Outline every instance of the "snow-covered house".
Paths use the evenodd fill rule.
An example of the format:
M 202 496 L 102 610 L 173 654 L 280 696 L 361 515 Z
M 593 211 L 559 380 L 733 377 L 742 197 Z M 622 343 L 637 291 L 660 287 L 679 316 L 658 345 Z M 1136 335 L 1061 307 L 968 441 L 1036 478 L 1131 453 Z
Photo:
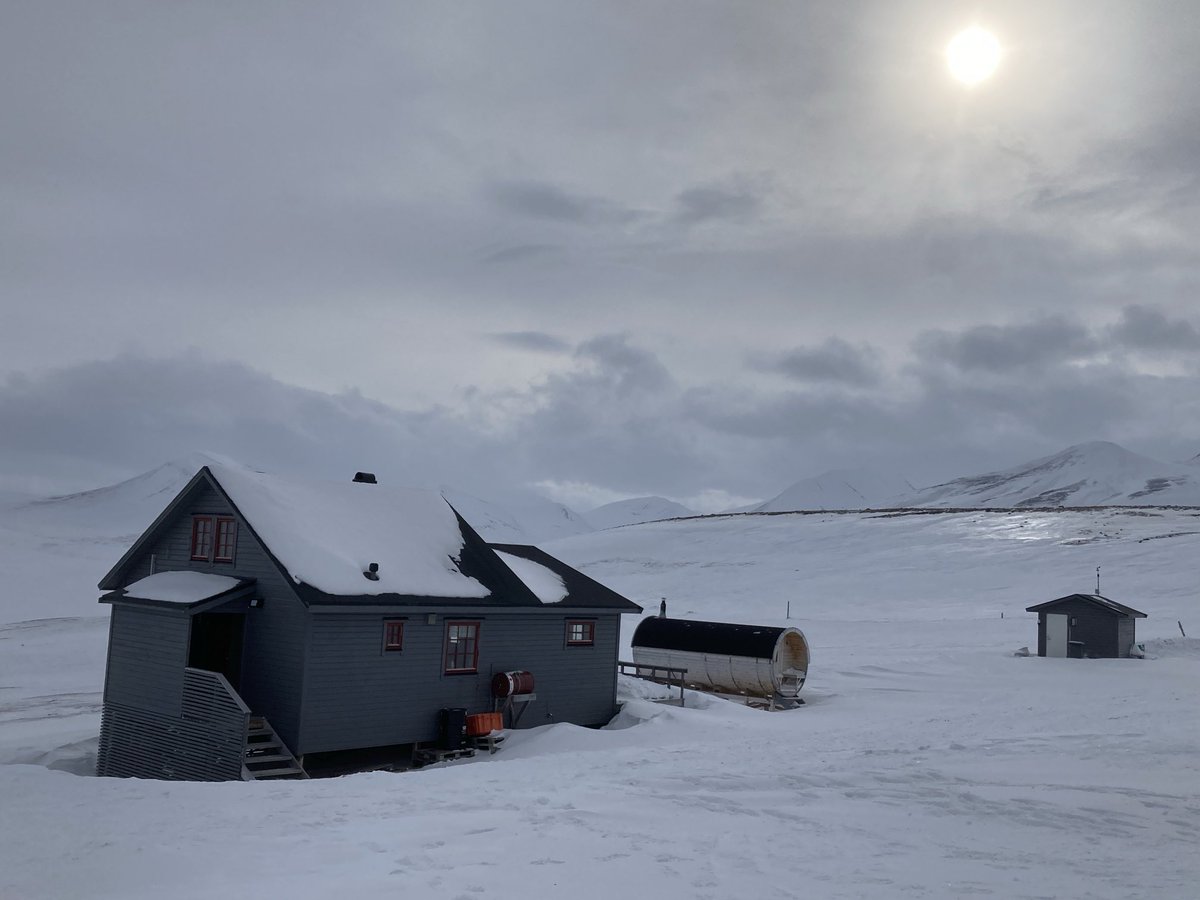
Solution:
M 600 725 L 614 714 L 620 615 L 641 607 L 534 547 L 488 544 L 437 493 L 384 487 L 365 479 L 342 483 L 304 482 L 261 474 L 233 465 L 208 465 L 200 470 L 98 585 L 112 608 L 98 774 L 176 779 L 219 780 L 300 774 L 304 757 L 318 763 L 354 751 L 415 745 L 437 739 L 439 709 L 456 707 L 479 713 L 495 709 L 490 680 L 497 673 L 524 669 L 535 674 L 537 691 L 523 708 L 521 726 L 560 722 Z
M 1097 594 L 1074 594 L 1029 607 L 1025 611 L 1038 613 L 1038 656 L 1048 657 L 1128 658 L 1136 641 L 1135 624 L 1137 618 L 1145 618 L 1147 614 Z

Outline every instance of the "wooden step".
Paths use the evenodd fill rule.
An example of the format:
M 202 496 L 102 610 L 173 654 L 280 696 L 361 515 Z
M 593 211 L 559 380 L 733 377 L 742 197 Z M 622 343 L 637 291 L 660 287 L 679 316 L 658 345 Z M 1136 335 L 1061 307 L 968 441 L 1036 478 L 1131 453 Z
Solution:
M 294 766 L 289 766 L 263 770 L 251 770 L 251 774 L 254 780 L 259 780 L 281 778 L 288 776 L 305 777 L 305 774 L 303 770 Z
M 265 718 L 260 716 L 251 716 L 244 748 L 243 777 L 250 780 L 269 780 L 291 778 L 307 779 L 308 775 L 298 761 Z
M 295 765 L 294 757 L 290 754 L 277 753 L 279 754 L 267 754 L 255 756 L 248 756 L 245 761 L 246 766 L 255 765 L 260 765 L 265 763 L 284 762 Z

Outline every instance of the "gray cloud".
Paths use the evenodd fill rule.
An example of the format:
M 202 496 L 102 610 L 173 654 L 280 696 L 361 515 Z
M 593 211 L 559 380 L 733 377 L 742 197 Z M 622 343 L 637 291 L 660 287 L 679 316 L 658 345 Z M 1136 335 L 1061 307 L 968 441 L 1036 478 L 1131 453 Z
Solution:
M 1015 325 L 972 327 L 960 332 L 931 331 L 919 336 L 913 346 L 916 353 L 924 362 L 946 362 L 961 369 L 1006 372 L 1018 369 L 1038 368 L 1049 364 L 1078 361 L 1093 356 L 1100 347 L 1090 331 L 1079 323 L 1055 316 Z
M 295 387 L 241 364 L 215 361 L 196 353 L 178 360 L 129 355 L 44 373 L 11 377 L 0 386 L 0 489 L 71 490 L 118 479 L 202 448 L 269 469 L 336 477 L 365 467 L 398 484 L 452 485 L 484 496 L 522 485 L 565 483 L 584 493 L 697 495 L 707 491 L 742 496 L 769 496 L 799 478 L 850 464 L 880 468 L 924 483 L 1007 465 L 1089 439 L 1110 439 L 1167 459 L 1195 456 L 1200 437 L 1200 376 L 1147 376 L 1123 361 L 998 370 L 948 365 L 916 368 L 853 391 L 739 386 L 714 378 L 683 384 L 655 351 L 625 334 L 604 334 L 584 340 L 573 353 L 556 356 L 555 368 L 523 390 L 468 388 L 454 404 L 401 410 L 352 390 L 334 394 Z
M 989 20 L 1014 49 L 995 80 L 968 95 L 947 80 L 936 51 L 959 15 L 939 0 L 842 4 L 655 6 L 616 9 L 604 3 L 413 4 L 257 4 L 232 19 L 222 7 L 132 0 L 119 16 L 91 1 L 13 4 L 0 31 L 0 113 L 16 126 L 0 133 L 0 374 L 27 373 L 4 389 L 3 475 L 37 472 L 46 459 L 123 468 L 187 442 L 244 455 L 328 459 L 314 435 L 346 435 L 424 466 L 452 465 L 506 479 L 568 478 L 683 495 L 716 486 L 743 495 L 867 451 L 936 468 L 975 453 L 1022 457 L 1087 437 L 1129 438 L 1149 450 L 1186 443 L 1190 380 L 1152 379 L 1137 369 L 1154 351 L 1191 352 L 1199 277 L 1200 181 L 1194 172 L 1200 129 L 1200 5 L 1017 0 L 989 8 Z M 870 344 L 897 368 L 878 381 L 850 354 L 804 345 L 814 328 L 854 349 Z M 743 361 L 789 343 L 792 380 L 785 391 Z M 141 442 L 104 434 L 106 419 L 73 401 L 74 390 Z M 429 447 L 472 447 L 434 460 Z M 849 397 L 824 397 L 837 384 L 855 386 Z M 172 390 L 139 394 L 156 377 Z M 255 403 L 212 401 L 241 392 Z
M 490 184 L 487 188 L 487 196 L 500 210 L 532 218 L 570 224 L 626 223 L 638 218 L 637 211 L 621 208 L 604 199 L 573 194 L 553 184 L 531 181 L 515 182 L 509 181 Z
M 1149 351 L 1186 352 L 1200 350 L 1200 331 L 1193 322 L 1182 319 L 1171 319 L 1158 309 L 1137 305 L 1124 308 L 1120 321 L 1110 328 L 1111 337 L 1117 344 L 1130 349 Z
M 776 371 L 798 381 L 814 383 L 841 384 L 854 387 L 862 387 L 877 384 L 881 376 L 881 368 L 878 359 L 878 351 L 867 345 L 854 346 L 839 338 L 829 338 L 820 346 L 799 348 L 772 358 L 750 360 L 753 367 L 768 371 Z
M 761 202 L 759 196 L 747 186 L 726 187 L 717 185 L 691 187 L 679 193 L 677 199 L 679 220 L 687 224 L 696 224 L 712 220 L 744 219 L 758 212 Z
M 524 244 L 513 246 L 505 247 L 485 253 L 482 262 L 490 264 L 518 263 L 552 254 L 558 249 L 551 245 L 541 244 Z
M 544 332 L 532 331 L 520 331 L 518 332 L 505 332 L 489 335 L 495 341 L 517 349 L 541 353 L 562 353 L 567 352 L 572 348 L 569 343 L 558 337 Z

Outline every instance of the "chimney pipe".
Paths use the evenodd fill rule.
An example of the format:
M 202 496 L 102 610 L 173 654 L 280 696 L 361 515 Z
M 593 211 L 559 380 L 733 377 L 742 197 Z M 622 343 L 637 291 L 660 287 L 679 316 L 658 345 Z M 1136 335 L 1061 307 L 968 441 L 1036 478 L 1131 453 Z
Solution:
M 355 474 L 353 478 L 353 483 L 377 484 L 377 480 L 374 473 L 360 471 Z

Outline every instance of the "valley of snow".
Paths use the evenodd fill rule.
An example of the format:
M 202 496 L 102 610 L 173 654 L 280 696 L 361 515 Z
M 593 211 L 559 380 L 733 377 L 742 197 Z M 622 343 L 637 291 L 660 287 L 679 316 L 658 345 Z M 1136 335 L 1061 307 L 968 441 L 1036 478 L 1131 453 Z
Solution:
M 735 515 L 634 525 L 543 542 L 544 549 L 655 612 L 664 597 L 673 616 L 799 626 L 814 649 L 803 708 L 770 714 L 694 693 L 685 709 L 651 703 L 654 686 L 622 678 L 623 711 L 601 732 L 553 723 L 513 734 L 498 755 L 404 774 L 376 773 L 313 781 L 201 784 L 92 778 L 108 621 L 94 585 L 179 488 L 178 473 L 152 473 L 134 487 L 0 509 L 0 896 L 8 900 L 232 896 L 496 898 L 809 898 L 1190 898 L 1200 878 L 1200 640 L 1181 637 L 1176 622 L 1199 635 L 1200 509 Z M 1036 620 L 1024 607 L 1093 586 L 1099 564 L 1105 595 L 1149 613 L 1136 624 L 1147 660 L 1065 660 L 1013 657 L 1021 645 L 1036 649 Z M 638 618 L 625 617 L 623 654 Z

